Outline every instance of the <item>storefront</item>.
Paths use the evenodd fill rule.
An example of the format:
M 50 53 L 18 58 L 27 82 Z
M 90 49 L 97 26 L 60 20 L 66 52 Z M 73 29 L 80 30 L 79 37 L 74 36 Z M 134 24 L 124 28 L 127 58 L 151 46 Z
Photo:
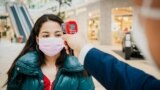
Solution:
M 98 43 L 99 37 L 100 23 L 100 11 L 98 10 L 94 10 L 96 11 L 89 12 L 88 19 L 88 29 L 87 34 L 89 41 L 89 42 L 94 43 Z
M 80 5 L 80 3 L 76 3 L 74 7 L 73 5 L 74 8 L 67 9 L 67 8 L 61 11 L 65 11 L 64 18 L 65 16 L 64 20 L 71 20 L 69 19 L 75 20 L 77 21 L 79 28 L 78 26 L 79 31 L 84 33 L 89 42 L 94 43 L 102 44 L 103 45 L 120 44 L 124 35 L 125 31 L 127 31 L 131 29 L 132 25 L 132 14 L 131 1 L 125 0 L 103 0 L 97 1 L 99 0 L 93 0 L 96 2 L 92 2 Z M 127 8 L 122 8 L 122 7 L 126 7 Z
M 7 24 L 7 20 L 8 16 L 4 15 L 1 15 L 0 18 L 0 38 L 8 36 L 7 35 L 7 31 L 9 30 L 9 26 Z
M 112 42 L 113 46 L 115 44 L 121 44 L 124 36 L 125 36 L 125 33 L 130 32 L 132 29 L 133 15 L 133 8 L 131 7 L 127 7 L 125 8 L 116 8 L 112 9 Z

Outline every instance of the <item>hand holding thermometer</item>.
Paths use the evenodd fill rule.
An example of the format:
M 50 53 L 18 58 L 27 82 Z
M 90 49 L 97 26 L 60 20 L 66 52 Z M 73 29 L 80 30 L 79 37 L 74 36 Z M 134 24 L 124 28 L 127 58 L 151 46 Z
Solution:
M 78 27 L 76 22 L 74 21 L 68 21 L 62 24 L 62 29 L 65 34 L 76 34 L 74 33 L 78 32 Z M 73 51 L 68 45 L 66 41 L 65 42 L 65 43 L 68 47 L 69 53 L 70 55 L 74 55 Z

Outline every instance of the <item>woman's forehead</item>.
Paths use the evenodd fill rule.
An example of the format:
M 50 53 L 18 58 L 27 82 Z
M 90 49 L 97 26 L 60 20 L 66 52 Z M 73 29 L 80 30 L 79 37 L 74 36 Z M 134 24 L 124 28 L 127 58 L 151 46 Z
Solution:
M 40 29 L 41 31 L 39 32 L 48 31 L 49 32 L 62 31 L 61 28 L 60 24 L 56 22 L 52 21 L 48 21 L 44 23 L 43 23 L 42 27 Z
M 61 27 L 59 23 L 54 21 L 48 21 L 44 23 L 43 23 L 41 28 L 53 28 L 51 27 L 57 28 Z

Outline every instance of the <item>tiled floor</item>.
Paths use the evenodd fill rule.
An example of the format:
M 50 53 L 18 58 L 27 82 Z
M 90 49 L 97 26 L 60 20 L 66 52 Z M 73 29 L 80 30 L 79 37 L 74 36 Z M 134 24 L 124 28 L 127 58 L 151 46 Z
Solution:
M 16 57 L 21 50 L 23 48 L 24 44 L 11 44 L 10 42 L 2 41 L 1 40 L 0 45 L 0 90 L 5 90 L 5 86 L 4 88 L 1 88 L 1 87 L 5 82 L 7 77 L 6 73 L 12 62 Z M 160 72 L 153 67 L 149 64 L 145 61 L 147 60 L 137 60 L 125 61 L 123 58 L 111 51 L 112 50 L 117 49 L 115 50 L 120 49 L 118 46 L 109 46 L 95 45 L 96 47 L 105 52 L 111 53 L 112 54 L 118 58 L 119 59 L 133 66 L 145 71 L 146 72 L 160 79 Z M 94 78 L 95 87 L 96 85 L 96 90 L 106 90 L 97 82 Z

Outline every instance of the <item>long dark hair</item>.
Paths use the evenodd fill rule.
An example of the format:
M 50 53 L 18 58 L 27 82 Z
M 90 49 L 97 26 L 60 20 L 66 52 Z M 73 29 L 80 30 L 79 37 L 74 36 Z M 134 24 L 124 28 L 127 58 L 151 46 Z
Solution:
M 11 66 L 8 72 L 7 71 L 8 77 L 8 79 L 5 85 L 9 84 L 9 82 L 10 82 L 13 70 L 16 63 L 19 58 L 28 52 L 33 51 L 38 51 L 39 57 L 40 57 L 39 60 L 39 64 L 40 66 L 45 63 L 44 58 L 44 54 L 39 50 L 37 50 L 37 46 L 36 37 L 39 35 L 40 29 L 43 23 L 47 22 L 48 21 L 53 21 L 59 23 L 60 26 L 63 22 L 63 20 L 57 16 L 52 14 L 46 14 L 42 16 L 36 21 L 36 22 L 33 28 L 27 41 L 22 51 L 21 52 L 14 61 Z M 61 66 L 64 62 L 64 59 L 67 55 L 65 50 L 64 48 L 61 52 L 61 54 L 58 58 L 58 60 L 56 60 L 56 64 L 57 66 Z

